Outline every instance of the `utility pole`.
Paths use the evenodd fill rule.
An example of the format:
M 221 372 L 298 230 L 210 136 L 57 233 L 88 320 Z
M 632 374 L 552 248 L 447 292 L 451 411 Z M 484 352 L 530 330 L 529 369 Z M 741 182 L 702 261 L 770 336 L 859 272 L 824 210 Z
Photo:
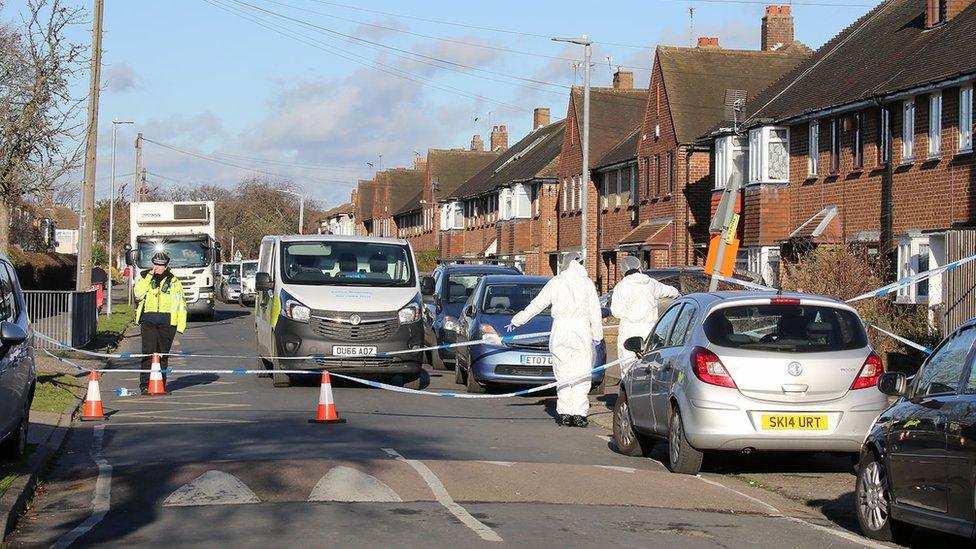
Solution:
M 76 291 L 87 291 L 91 286 L 91 268 L 94 234 L 93 229 L 97 142 L 97 129 L 99 98 L 103 10 L 103 0 L 94 0 L 92 57 L 91 66 L 89 103 L 88 108 L 84 179 L 80 220 L 80 243 L 77 259 Z
M 290 194 L 299 198 L 300 202 L 299 221 L 298 234 L 304 234 L 304 206 L 305 198 L 304 194 L 299 193 L 291 190 L 284 189 L 284 192 Z
M 579 38 L 553 38 L 552 41 L 573 43 L 584 46 L 584 80 L 583 103 L 583 119 L 581 140 L 582 152 L 582 164 L 580 201 L 581 211 L 581 250 L 580 254 L 585 268 L 587 260 L 587 231 L 588 209 L 588 193 L 590 188 L 589 165 L 590 86 L 591 60 L 591 41 L 586 34 Z
M 134 193 L 134 202 L 141 202 L 143 198 L 143 186 L 144 182 L 142 160 L 142 143 L 143 137 L 141 132 L 137 134 L 135 145 L 135 183 L 133 191 Z
M 112 316 L 112 297 L 113 293 L 112 274 L 112 268 L 115 264 L 114 245 L 114 212 L 116 205 L 116 155 L 117 129 L 120 124 L 131 124 L 134 122 L 113 119 L 112 126 L 112 145 L 111 168 L 111 190 L 109 208 L 109 220 L 108 253 L 109 261 L 107 291 L 107 316 Z

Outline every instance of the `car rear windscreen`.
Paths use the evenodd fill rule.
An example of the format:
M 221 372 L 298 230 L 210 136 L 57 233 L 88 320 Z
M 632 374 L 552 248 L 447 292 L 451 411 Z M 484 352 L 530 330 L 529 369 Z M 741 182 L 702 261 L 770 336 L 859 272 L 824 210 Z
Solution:
M 744 349 L 783 352 L 823 352 L 856 349 L 867 346 L 867 338 L 860 318 L 851 311 L 825 306 L 781 304 L 735 306 L 716 310 L 706 320 L 703 327 L 709 341 L 719 346 Z
M 543 289 L 544 284 L 528 284 L 501 283 L 489 285 L 485 288 L 482 309 L 485 314 L 492 315 L 513 316 L 524 309 Z M 539 315 L 549 315 L 549 307 Z

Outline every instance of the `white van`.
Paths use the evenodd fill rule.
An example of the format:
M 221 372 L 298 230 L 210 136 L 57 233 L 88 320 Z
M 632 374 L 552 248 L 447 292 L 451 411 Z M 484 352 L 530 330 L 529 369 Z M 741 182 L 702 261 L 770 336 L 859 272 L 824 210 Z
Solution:
M 422 301 L 417 268 L 412 248 L 406 240 L 382 238 L 327 235 L 265 236 L 260 247 L 258 272 L 255 278 L 257 352 L 263 357 L 323 355 L 327 357 L 304 362 L 260 359 L 266 369 L 325 369 L 344 373 L 389 378 L 395 383 L 418 387 L 422 370 L 421 352 L 382 357 L 378 353 L 423 347 Z M 272 373 L 274 385 L 280 388 L 291 384 L 290 376 Z

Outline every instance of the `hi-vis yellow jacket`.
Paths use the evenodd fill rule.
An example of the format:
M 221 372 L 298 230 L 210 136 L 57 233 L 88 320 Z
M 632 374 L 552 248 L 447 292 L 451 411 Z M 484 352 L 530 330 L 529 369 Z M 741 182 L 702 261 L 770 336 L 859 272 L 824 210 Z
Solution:
M 139 323 L 143 312 L 170 313 L 171 325 L 176 326 L 178 332 L 183 334 L 187 320 L 187 312 L 183 288 L 178 278 L 170 272 L 160 285 L 153 287 L 152 282 L 152 273 L 148 272 L 136 284 L 134 288 L 134 294 L 139 303 L 136 314 L 136 322 Z

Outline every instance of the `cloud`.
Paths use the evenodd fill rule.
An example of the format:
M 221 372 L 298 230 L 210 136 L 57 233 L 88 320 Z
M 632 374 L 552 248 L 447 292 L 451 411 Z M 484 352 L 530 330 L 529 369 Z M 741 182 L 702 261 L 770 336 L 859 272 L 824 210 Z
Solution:
M 378 20 L 358 25 L 350 34 L 359 38 L 377 41 L 382 38 L 392 35 L 401 34 L 397 32 L 405 29 L 396 19 L 387 19 L 385 20 Z
M 107 87 L 110 91 L 118 93 L 128 91 L 139 87 L 140 79 L 132 66 L 123 62 L 113 64 L 107 68 L 105 78 Z

